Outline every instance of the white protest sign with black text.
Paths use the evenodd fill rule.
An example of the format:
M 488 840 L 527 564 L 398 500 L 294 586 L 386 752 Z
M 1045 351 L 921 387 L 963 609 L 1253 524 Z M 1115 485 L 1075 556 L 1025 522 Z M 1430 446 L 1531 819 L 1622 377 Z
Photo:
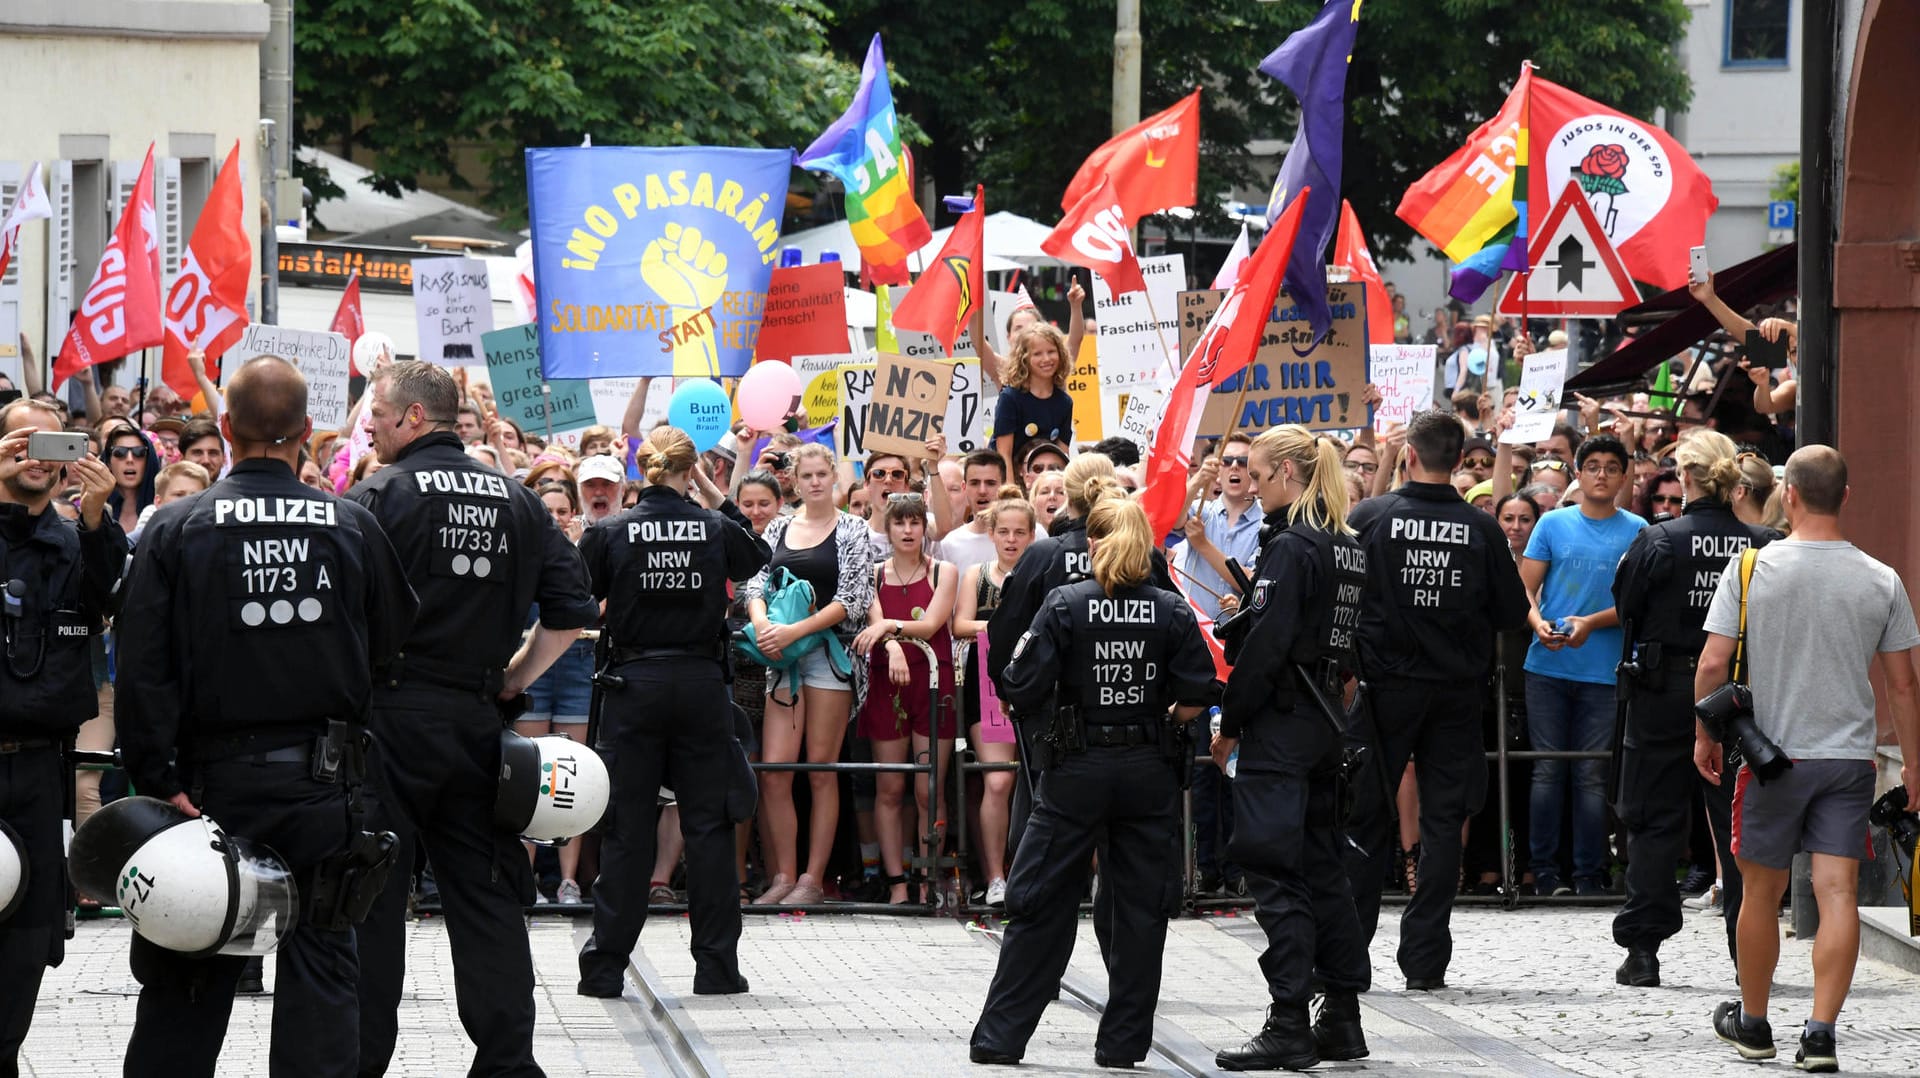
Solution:
M 1502 444 L 1529 444 L 1545 440 L 1551 435 L 1562 408 L 1561 400 L 1566 374 L 1567 349 L 1562 348 L 1533 353 L 1525 357 L 1514 406 L 1515 423 L 1499 437 Z
M 1139 259 L 1141 270 L 1147 285 L 1147 292 L 1129 292 L 1115 298 L 1104 276 L 1094 275 L 1094 286 L 1102 428 L 1116 430 L 1121 420 L 1121 398 L 1137 389 L 1155 385 L 1171 385 L 1174 370 L 1167 351 L 1179 345 L 1179 295 L 1186 287 L 1185 256 L 1174 254 Z
M 1374 422 L 1376 431 L 1385 432 L 1393 424 L 1405 425 L 1416 412 L 1433 408 L 1437 348 L 1432 345 L 1371 345 L 1369 351 L 1369 378 L 1382 394 L 1382 401 L 1375 407 Z
M 486 360 L 481 337 L 494 329 L 488 263 L 474 257 L 418 258 L 412 261 L 414 302 L 419 346 L 418 359 L 446 366 L 483 366 Z
M 261 355 L 273 355 L 287 360 L 299 368 L 308 385 L 308 412 L 316 430 L 339 431 L 345 426 L 348 401 L 349 366 L 351 347 L 346 337 L 338 333 L 295 330 L 256 322 L 248 325 L 241 338 L 223 355 L 222 364 L 229 377 L 247 361 Z

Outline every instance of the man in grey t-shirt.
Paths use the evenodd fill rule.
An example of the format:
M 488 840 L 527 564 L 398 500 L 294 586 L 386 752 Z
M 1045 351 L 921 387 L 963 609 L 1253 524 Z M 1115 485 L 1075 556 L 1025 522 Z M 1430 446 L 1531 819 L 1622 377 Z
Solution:
M 1841 532 L 1838 514 L 1848 495 L 1846 462 L 1836 450 L 1812 445 L 1796 451 L 1787 463 L 1783 499 L 1792 537 L 1759 550 L 1747 592 L 1745 663 L 1757 725 L 1793 762 L 1792 768 L 1762 787 L 1744 767 L 1738 777 L 1732 815 L 1733 851 L 1747 889 L 1736 927 L 1741 998 L 1721 1003 L 1712 1015 L 1715 1032 L 1749 1060 L 1772 1058 L 1775 1050 L 1766 1010 L 1779 950 L 1777 912 L 1795 853 L 1810 852 L 1821 927 L 1813 948 L 1814 1000 L 1796 1061 L 1806 1071 L 1837 1071 L 1833 1029 L 1857 960 L 1859 927 L 1856 894 L 1859 860 L 1867 852 L 1868 816 L 1874 789 L 1875 701 L 1868 673 L 1877 665 L 1885 681 L 1909 799 L 1920 793 L 1920 699 L 1913 654 L 1920 636 L 1905 588 L 1893 571 L 1855 548 Z M 1740 628 L 1741 568 L 1737 557 L 1722 576 L 1705 621 L 1709 639 L 1698 661 L 1695 692 L 1702 699 L 1727 682 Z M 1695 761 L 1704 778 L 1718 784 L 1724 762 L 1722 747 L 1700 727 L 1696 734 Z

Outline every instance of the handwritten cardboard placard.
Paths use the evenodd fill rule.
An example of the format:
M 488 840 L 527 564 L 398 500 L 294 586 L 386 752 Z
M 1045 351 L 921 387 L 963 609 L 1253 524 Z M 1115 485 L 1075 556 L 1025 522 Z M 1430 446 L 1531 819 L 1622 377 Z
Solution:
M 483 260 L 467 257 L 413 259 L 413 287 L 420 360 L 448 366 L 473 366 L 485 363 L 484 345 L 480 337 L 494 329 L 488 266 Z
M 756 360 L 788 360 L 797 355 L 833 352 L 843 347 L 847 337 L 847 315 L 843 269 L 839 263 L 821 263 L 813 265 L 773 269 L 756 346 Z
M 1377 431 L 1385 432 L 1391 424 L 1407 424 L 1414 413 L 1433 408 L 1437 355 L 1436 346 L 1430 345 L 1372 345 L 1369 350 L 1370 380 L 1380 390 L 1383 400 L 1375 407 L 1374 424 Z
M 987 415 L 978 360 L 922 361 L 951 371 L 951 388 L 939 433 L 946 434 L 948 452 L 963 453 L 989 447 L 986 428 Z M 874 364 L 848 364 L 838 367 L 835 372 L 840 411 L 836 434 L 838 451 L 848 460 L 864 460 L 876 448 L 865 439 L 869 424 L 869 407 L 875 396 L 879 367 Z M 925 456 L 924 446 L 915 441 L 911 457 Z M 885 451 L 901 451 L 896 447 Z
M 816 355 L 795 355 L 789 362 L 799 376 L 802 384 L 802 406 L 805 412 L 803 426 L 810 428 L 820 427 L 840 416 L 840 372 L 842 368 L 858 365 L 862 362 L 859 356 L 849 353 Z
M 1151 447 L 1166 409 L 1169 391 L 1158 386 L 1141 386 L 1127 394 L 1124 409 L 1115 433 L 1133 442 L 1144 452 Z
M 1114 296 L 1104 277 L 1095 274 L 1094 290 L 1100 378 L 1101 415 L 1103 427 L 1119 423 L 1123 396 L 1149 385 L 1170 385 L 1183 355 L 1169 358 L 1168 351 L 1179 343 L 1180 294 L 1187 284 L 1184 256 L 1176 254 L 1139 259 L 1147 290 Z
M 337 431 L 344 427 L 348 408 L 348 387 L 351 347 L 346 337 L 338 333 L 305 331 L 255 322 L 248 325 L 241 338 L 225 353 L 222 363 L 229 376 L 248 360 L 264 355 L 272 355 L 288 360 L 300 370 L 308 385 L 308 412 L 316 430 Z
M 1095 335 L 1089 334 L 1082 339 L 1079 353 L 1070 372 L 1066 389 L 1073 403 L 1075 435 L 1079 441 L 1089 443 L 1101 441 L 1107 426 L 1103 417 L 1100 384 L 1099 350 Z
M 1524 359 L 1514 406 L 1515 422 L 1499 439 L 1502 444 L 1529 444 L 1544 440 L 1551 436 L 1559 416 L 1566 373 L 1568 350 L 1563 348 L 1532 353 Z
M 1369 422 L 1363 391 L 1368 379 L 1368 344 L 1365 326 L 1365 296 L 1361 283 L 1331 284 L 1327 291 L 1334 322 L 1328 335 L 1314 344 L 1308 323 L 1284 292 L 1280 293 L 1253 363 L 1211 393 L 1200 427 L 1201 434 L 1218 436 L 1230 430 L 1257 431 L 1292 422 L 1316 430 L 1352 429 Z M 1181 292 L 1180 300 L 1180 350 L 1187 357 L 1225 294 L 1221 290 Z M 1245 378 L 1249 385 L 1238 416 L 1230 416 Z
M 493 386 L 496 406 L 502 416 L 517 423 L 523 430 L 540 434 L 569 431 L 592 425 L 597 420 L 588 380 L 558 380 L 548 384 L 542 381 L 537 326 L 528 324 L 489 332 L 482 337 L 489 379 Z

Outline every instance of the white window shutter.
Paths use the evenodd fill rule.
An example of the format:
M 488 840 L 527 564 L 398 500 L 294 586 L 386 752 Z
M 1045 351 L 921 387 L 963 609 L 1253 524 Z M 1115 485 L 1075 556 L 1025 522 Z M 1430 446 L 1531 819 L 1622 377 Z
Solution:
M 183 191 L 180 159 L 169 157 L 159 161 L 157 207 L 161 230 L 162 288 L 163 295 L 170 289 L 184 255 L 188 238 L 184 233 Z
M 16 251 L 7 266 L 4 276 L 0 276 L 0 358 L 0 364 L 19 386 L 21 382 L 18 369 L 24 358 L 19 355 L 20 284 L 21 260 Z M 11 210 L 28 166 L 18 162 L 0 161 L 0 216 Z
M 70 317 L 77 303 L 74 280 L 76 275 L 74 237 L 75 209 L 73 202 L 73 173 L 71 160 L 52 161 L 46 175 L 46 186 L 52 213 L 49 221 L 47 249 L 47 293 L 45 319 L 45 346 L 40 357 L 42 364 L 49 368 L 68 329 Z
M 121 216 L 139 176 L 143 160 L 113 161 L 110 166 L 110 180 L 109 233 L 118 227 Z

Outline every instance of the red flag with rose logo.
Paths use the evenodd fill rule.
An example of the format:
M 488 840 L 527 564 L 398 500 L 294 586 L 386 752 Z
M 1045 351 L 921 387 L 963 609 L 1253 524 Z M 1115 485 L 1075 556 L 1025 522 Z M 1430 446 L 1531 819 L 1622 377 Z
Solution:
M 1570 175 L 1577 182 L 1632 278 L 1667 290 L 1685 286 L 1688 277 L 1688 249 L 1704 243 L 1706 223 L 1719 204 L 1708 178 L 1675 139 L 1665 131 L 1535 75 L 1528 107 L 1528 203 L 1540 207 L 1549 206 Z

